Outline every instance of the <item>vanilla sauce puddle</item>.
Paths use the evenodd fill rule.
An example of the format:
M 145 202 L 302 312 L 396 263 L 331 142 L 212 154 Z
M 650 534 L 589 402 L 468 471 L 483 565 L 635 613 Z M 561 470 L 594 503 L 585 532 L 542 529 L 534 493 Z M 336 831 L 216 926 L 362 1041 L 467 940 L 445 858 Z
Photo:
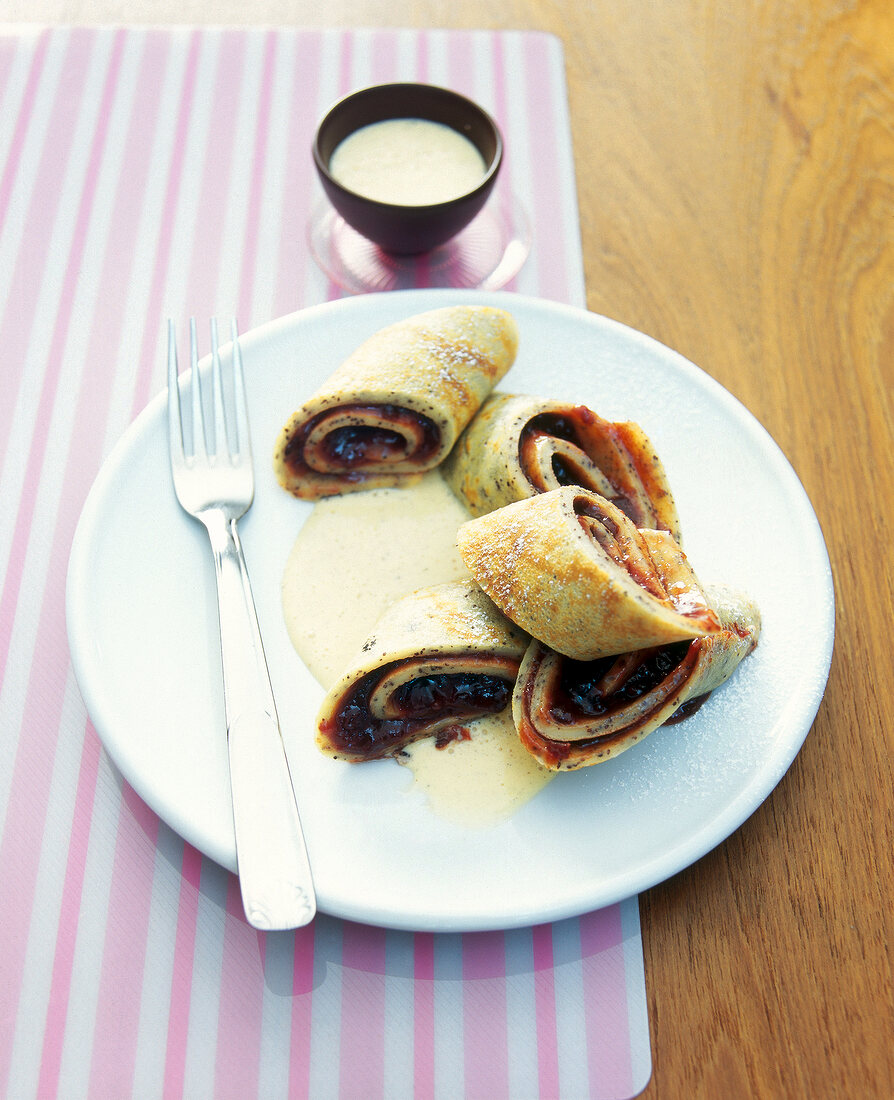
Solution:
M 375 489 L 328 498 L 318 502 L 299 533 L 286 563 L 282 584 L 282 603 L 288 634 L 299 656 L 324 689 L 330 688 L 371 633 L 379 616 L 393 601 L 419 588 L 470 577 L 455 547 L 456 530 L 469 516 L 438 473 L 433 471 L 412 486 L 396 489 Z M 416 741 L 397 760 L 412 772 L 415 786 L 424 793 L 434 813 L 467 827 L 481 827 L 501 822 L 536 795 L 554 775 L 538 764 L 519 744 L 509 707 L 504 712 L 466 724 L 472 737 L 437 748 L 433 737 Z

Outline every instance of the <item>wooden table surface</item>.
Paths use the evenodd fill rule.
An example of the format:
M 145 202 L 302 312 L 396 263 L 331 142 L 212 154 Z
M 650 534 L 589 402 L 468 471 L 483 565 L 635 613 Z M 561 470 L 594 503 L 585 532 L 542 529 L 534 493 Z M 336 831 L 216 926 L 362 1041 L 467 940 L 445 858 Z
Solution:
M 832 560 L 837 600 L 836 644 L 828 687 L 814 726 L 797 760 L 769 799 L 729 840 L 688 870 L 641 896 L 654 1071 L 646 1097 L 886 1097 L 894 1095 L 892 1048 L 894 1005 L 890 954 L 894 801 L 890 728 L 894 697 L 892 566 L 894 322 L 894 6 L 887 0 L 666 0 L 326 0 L 250 0 L 242 2 L 83 0 L 11 0 L 5 18 L 20 21 L 243 23 L 313 26 L 439 26 L 542 29 L 557 34 L 565 46 L 589 308 L 641 329 L 696 362 L 742 401 L 773 435 L 800 476 L 818 514 Z

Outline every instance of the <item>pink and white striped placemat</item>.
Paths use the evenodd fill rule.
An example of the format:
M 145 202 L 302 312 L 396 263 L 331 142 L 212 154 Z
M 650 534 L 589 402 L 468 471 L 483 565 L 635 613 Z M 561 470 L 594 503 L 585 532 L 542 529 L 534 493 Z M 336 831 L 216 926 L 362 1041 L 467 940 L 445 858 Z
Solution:
M 163 318 L 235 313 L 242 329 L 340 294 L 315 265 L 306 245 L 307 214 L 318 197 L 308 150 L 315 121 L 337 96 L 370 82 L 414 78 L 452 86 L 485 104 L 501 122 L 508 148 L 504 177 L 535 226 L 533 251 L 509 290 L 585 305 L 562 49 L 556 39 L 536 32 L 0 27 L 0 670 L 0 1094 L 10 1097 L 371 1097 L 631 1097 L 649 1081 L 650 1056 L 637 899 L 556 924 L 497 933 L 433 935 L 388 931 L 323 916 L 298 934 L 259 934 L 244 923 L 235 878 L 182 841 L 124 784 L 103 752 L 73 679 L 65 636 L 64 591 L 69 544 L 87 491 L 112 444 L 164 382 Z

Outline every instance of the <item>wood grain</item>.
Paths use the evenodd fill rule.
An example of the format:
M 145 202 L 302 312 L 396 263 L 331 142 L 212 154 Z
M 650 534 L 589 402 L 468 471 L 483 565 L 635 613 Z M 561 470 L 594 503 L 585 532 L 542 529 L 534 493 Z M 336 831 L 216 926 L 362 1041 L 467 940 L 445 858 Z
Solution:
M 654 1068 L 649 1098 L 891 1097 L 894 1002 L 890 955 L 894 802 L 892 756 L 894 579 L 892 573 L 894 318 L 894 6 L 887 0 L 795 0 L 587 2 L 580 0 L 327 0 L 256 0 L 252 3 L 158 0 L 145 8 L 118 0 L 45 0 L 39 8 L 13 0 L 7 19 L 76 21 L 259 22 L 313 26 L 465 26 L 545 29 L 562 38 L 566 55 L 589 307 L 647 332 L 697 362 L 744 402 L 779 442 L 812 499 L 829 548 L 837 594 L 837 639 L 831 675 L 817 721 L 793 767 L 757 813 L 720 848 L 641 899 Z

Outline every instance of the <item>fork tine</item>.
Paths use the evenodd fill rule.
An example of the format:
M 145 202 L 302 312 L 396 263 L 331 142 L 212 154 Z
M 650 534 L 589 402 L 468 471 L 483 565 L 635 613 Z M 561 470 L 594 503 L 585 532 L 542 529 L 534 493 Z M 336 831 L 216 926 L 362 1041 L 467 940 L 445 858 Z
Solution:
M 224 406 L 223 388 L 217 322 L 216 318 L 210 319 L 212 370 L 212 398 L 214 413 L 214 451 L 217 456 L 221 456 L 225 447 L 232 453 L 233 448 L 229 437 L 230 433 L 227 428 Z
M 198 367 L 198 344 L 195 317 L 190 319 L 190 336 L 191 378 L 190 385 L 192 420 L 192 453 L 195 458 L 207 459 L 208 451 L 208 442 L 205 430 L 203 407 L 202 390 Z
M 168 395 L 168 428 L 170 452 L 172 461 L 177 465 L 183 464 L 184 458 L 180 399 L 178 362 L 175 327 L 173 320 L 169 318 L 168 325 L 168 356 L 167 373 Z
M 239 342 L 237 321 L 234 317 L 231 321 L 231 329 L 236 436 L 236 445 L 240 455 L 246 463 L 250 464 L 252 457 L 242 356 Z

